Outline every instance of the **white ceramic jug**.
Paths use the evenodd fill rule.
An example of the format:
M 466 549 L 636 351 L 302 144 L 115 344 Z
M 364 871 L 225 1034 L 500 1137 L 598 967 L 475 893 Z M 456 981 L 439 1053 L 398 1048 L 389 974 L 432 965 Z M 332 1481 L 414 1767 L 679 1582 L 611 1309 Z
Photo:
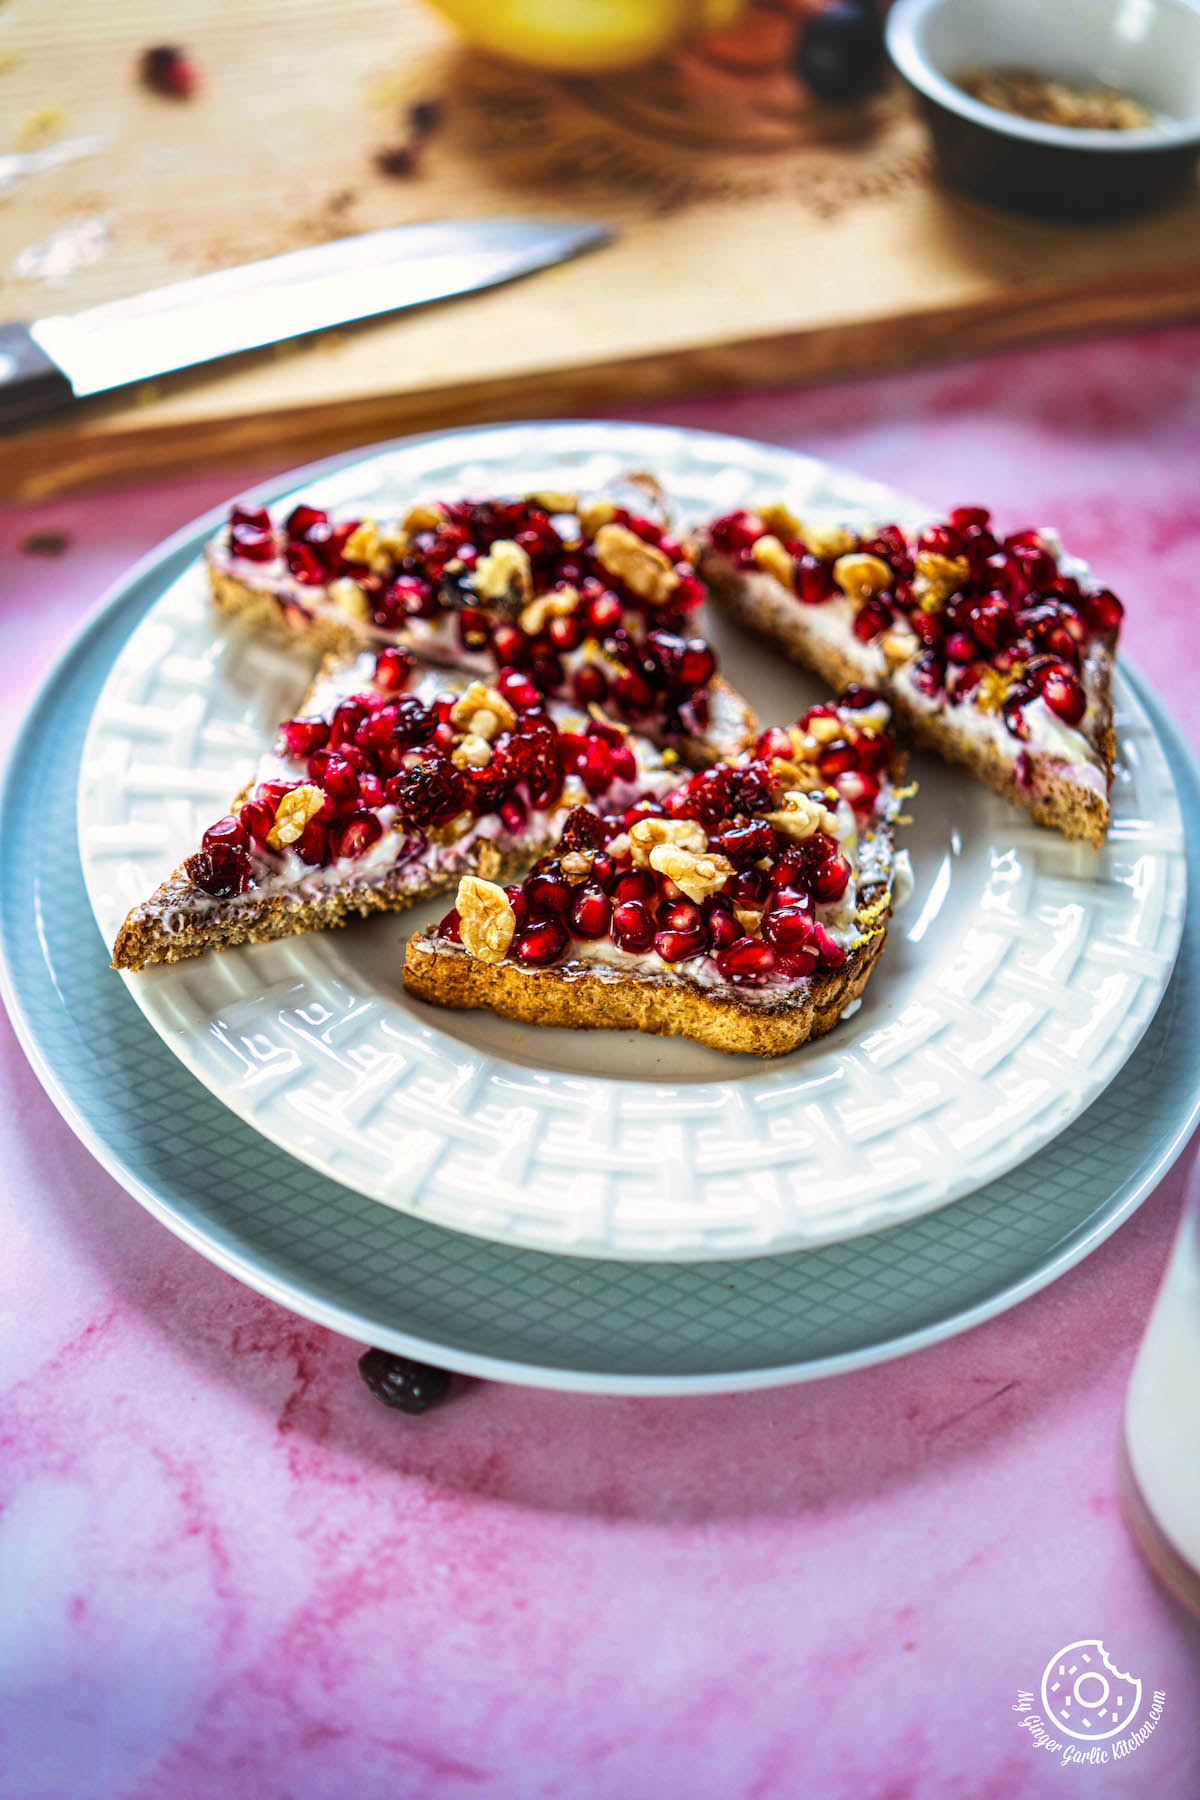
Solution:
M 1126 1403 L 1119 1475 L 1122 1505 L 1134 1539 L 1151 1567 L 1182 1602 L 1200 1615 L 1200 1179 L 1194 1179 L 1170 1263 L 1134 1367 Z

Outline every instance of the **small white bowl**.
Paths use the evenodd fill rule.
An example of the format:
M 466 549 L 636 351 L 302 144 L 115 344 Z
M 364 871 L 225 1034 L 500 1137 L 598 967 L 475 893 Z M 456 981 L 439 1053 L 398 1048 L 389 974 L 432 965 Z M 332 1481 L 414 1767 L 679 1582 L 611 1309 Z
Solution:
M 1193 178 L 1200 145 L 1200 9 L 1190 0 L 897 0 L 887 19 L 887 44 L 892 60 L 913 89 L 928 121 L 941 172 L 946 180 L 1000 206 L 1048 217 L 1087 220 L 1133 214 L 1160 202 Z M 1031 68 L 1050 77 L 1087 85 L 1104 82 L 1142 103 L 1156 117 L 1154 126 L 1137 130 L 1086 130 L 1037 122 L 984 105 L 967 94 L 957 81 L 968 69 Z

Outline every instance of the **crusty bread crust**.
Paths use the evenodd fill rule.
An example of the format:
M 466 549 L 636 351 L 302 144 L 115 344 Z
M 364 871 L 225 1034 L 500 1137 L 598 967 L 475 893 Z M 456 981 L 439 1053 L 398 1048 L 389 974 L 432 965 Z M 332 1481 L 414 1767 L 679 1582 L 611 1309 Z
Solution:
M 504 883 L 513 879 L 530 860 L 530 849 L 497 858 L 489 840 L 476 840 L 453 866 L 434 872 L 402 866 L 374 885 L 347 886 L 307 902 L 283 893 L 215 901 L 198 916 L 194 911 L 195 888 L 181 865 L 148 900 L 129 913 L 114 944 L 112 968 L 138 970 L 155 963 L 172 963 L 211 950 L 222 950 L 246 943 L 257 943 L 347 924 L 352 918 L 378 911 L 401 911 L 455 887 L 463 874 L 480 872 L 480 856 L 487 879 Z
M 360 651 L 370 644 L 369 634 L 360 623 L 327 607 L 318 612 L 303 612 L 299 606 L 290 606 L 286 595 L 265 585 L 255 588 L 223 569 L 210 552 L 206 559 L 212 598 L 218 611 L 228 616 L 241 616 L 254 625 L 262 625 L 322 652 L 341 652 Z
M 1036 822 L 1057 830 L 1070 839 L 1084 839 L 1100 849 L 1105 841 L 1110 816 L 1107 799 L 1069 778 L 1060 759 L 1028 750 L 1028 784 L 1019 781 L 1013 762 L 993 743 L 968 737 L 959 730 L 953 714 L 928 714 L 912 706 L 904 692 L 866 672 L 853 657 L 808 628 L 806 610 L 784 586 L 762 571 L 749 581 L 723 555 L 707 550 L 700 563 L 714 603 L 745 627 L 778 643 L 792 660 L 815 672 L 839 691 L 852 682 L 868 682 L 882 690 L 911 739 L 953 763 L 964 765 L 998 793 L 1031 812 Z M 1111 790 L 1115 748 L 1111 704 L 1105 692 L 1097 733 L 1097 750 L 1102 761 L 1106 787 Z
M 886 918 L 881 914 L 876 934 L 855 948 L 841 967 L 809 979 L 803 990 L 772 1003 L 754 1005 L 729 992 L 715 993 L 662 976 L 607 975 L 559 968 L 527 970 L 510 963 L 487 965 L 466 954 L 438 950 L 428 936 L 409 939 L 404 972 L 406 986 L 416 997 L 452 1009 L 485 1009 L 527 1024 L 575 1029 L 634 1030 L 658 1035 L 687 1037 L 724 1052 L 777 1058 L 834 1028 L 846 1007 L 860 997 L 886 940 Z

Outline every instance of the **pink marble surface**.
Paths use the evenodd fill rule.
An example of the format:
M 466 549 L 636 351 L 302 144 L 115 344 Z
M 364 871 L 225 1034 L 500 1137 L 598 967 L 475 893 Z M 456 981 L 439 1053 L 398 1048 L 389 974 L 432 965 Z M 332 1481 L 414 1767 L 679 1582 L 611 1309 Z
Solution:
M 1187 1800 L 1200 1792 L 1200 1633 L 1154 1588 L 1127 1540 L 1114 1500 L 1113 1445 L 1127 1372 L 1169 1248 L 1191 1154 L 1119 1235 L 1050 1290 L 974 1333 L 894 1365 L 792 1390 L 683 1402 L 584 1399 L 476 1383 L 422 1421 L 385 1413 L 358 1383 L 354 1347 L 243 1290 L 156 1226 L 78 1146 L 44 1097 L 4 1025 L 0 1122 L 4 1248 L 0 1266 L 0 1787 L 3 1800 L 550 1800 L 719 1800 L 1017 1800 L 1063 1793 Z M 945 504 L 983 498 L 1009 523 L 1052 520 L 1131 603 L 1127 644 L 1199 744 L 1200 330 L 1181 329 L 822 391 L 676 405 L 655 416 L 766 437 L 841 460 Z M 166 533 L 252 476 L 246 470 L 0 514 L 3 729 L 105 583 Z M 1061 1643 L 1093 1635 L 1168 1699 L 1157 1734 L 1124 1764 L 1067 1770 L 1027 1741 L 1011 1708 Z M 17 553 L 27 531 L 62 526 L 73 547 L 51 563 Z

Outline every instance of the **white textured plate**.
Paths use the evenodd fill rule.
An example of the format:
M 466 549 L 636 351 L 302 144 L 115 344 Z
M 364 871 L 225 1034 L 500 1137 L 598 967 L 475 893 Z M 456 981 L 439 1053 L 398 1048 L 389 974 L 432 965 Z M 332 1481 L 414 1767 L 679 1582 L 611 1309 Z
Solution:
M 639 1260 L 759 1255 L 871 1232 L 942 1205 L 1030 1157 L 1093 1100 L 1134 1049 L 1163 992 L 1178 948 L 1186 890 L 1179 809 L 1170 773 L 1147 716 L 1120 678 L 1116 696 L 1120 754 L 1109 843 L 1100 854 L 1039 829 L 977 784 L 920 757 L 916 822 L 906 835 L 918 881 L 858 1013 L 824 1040 L 772 1065 L 655 1037 L 537 1031 L 481 1014 L 436 1013 L 406 998 L 401 977 L 405 936 L 442 906 L 277 944 L 249 947 L 124 978 L 152 1025 L 205 1085 L 264 1134 L 339 1182 L 443 1225 L 523 1246 Z M 110 943 L 128 907 L 150 891 L 236 793 L 273 726 L 298 701 L 309 670 L 296 656 L 213 617 L 199 567 L 186 573 L 149 613 L 116 663 L 96 708 L 80 771 L 79 824 L 84 874 L 99 926 Z M 453 434 L 365 457 L 308 490 L 323 505 L 398 505 L 414 494 L 592 487 L 633 468 L 653 467 L 685 520 L 782 493 L 802 512 L 913 519 L 921 509 L 887 489 L 790 453 L 729 438 L 649 426 L 570 422 L 506 426 Z M 789 719 L 819 694 L 817 685 L 762 647 L 715 625 L 725 670 L 767 720 Z

